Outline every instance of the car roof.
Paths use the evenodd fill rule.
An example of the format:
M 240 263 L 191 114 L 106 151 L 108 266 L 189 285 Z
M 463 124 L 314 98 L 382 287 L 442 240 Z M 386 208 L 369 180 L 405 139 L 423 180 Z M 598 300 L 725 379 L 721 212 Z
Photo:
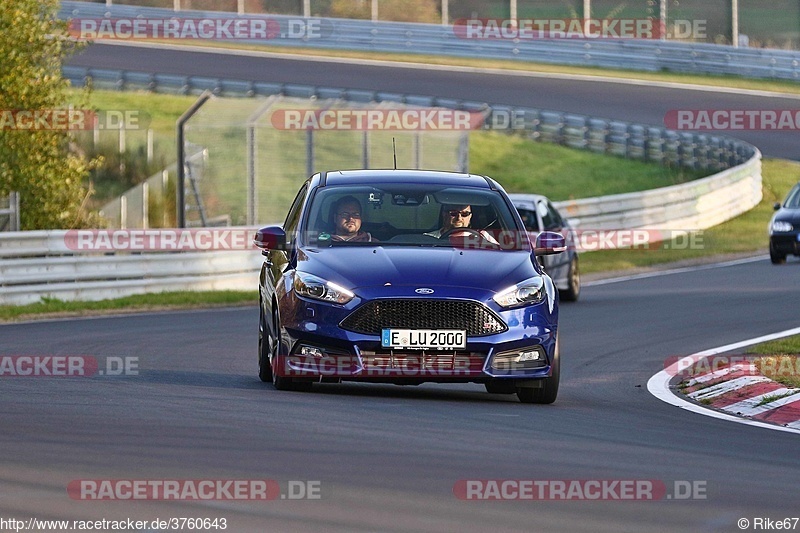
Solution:
M 517 208 L 530 209 L 532 210 L 536 208 L 535 205 L 539 200 L 549 201 L 546 196 L 537 194 L 527 194 L 516 193 L 508 195 L 513 204 Z
M 467 186 L 488 189 L 496 188 L 493 181 L 486 177 L 472 174 L 455 172 L 424 170 L 394 169 L 385 169 L 381 170 L 346 170 L 330 171 L 325 174 L 325 185 L 369 185 L 387 183 L 417 183 L 437 185 Z

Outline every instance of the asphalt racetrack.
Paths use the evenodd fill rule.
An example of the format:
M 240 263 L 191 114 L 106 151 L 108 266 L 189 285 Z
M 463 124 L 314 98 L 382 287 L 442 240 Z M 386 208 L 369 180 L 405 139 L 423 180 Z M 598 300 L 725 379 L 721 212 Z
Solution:
M 225 518 L 228 531 L 713 531 L 742 531 L 759 523 L 798 516 L 799 436 L 705 417 L 662 403 L 647 392 L 646 383 L 671 358 L 797 326 L 800 260 L 775 268 L 766 257 L 735 264 L 584 287 L 580 303 L 561 305 L 562 386 L 557 402 L 549 406 L 522 405 L 514 396 L 488 395 L 480 385 L 424 385 L 417 387 L 353 384 L 317 384 L 313 393 L 279 392 L 256 378 L 257 307 L 0 325 L 0 355 L 85 356 L 103 366 L 117 359 L 135 363 L 128 376 L 0 377 L 0 518 L 76 520 L 122 519 Z M 216 57 L 94 45 L 73 64 L 402 91 L 566 110 L 658 124 L 666 109 L 759 106 L 763 108 L 795 107 L 797 100 L 599 83 L 491 76 L 366 66 Z M 142 499 L 94 501 L 68 490 L 83 480 L 273 480 L 280 489 L 270 501 L 157 501 Z M 540 480 L 549 487 L 577 480 L 610 482 L 645 481 L 664 489 L 658 499 L 567 501 L 478 501 L 462 499 L 464 483 L 481 480 Z M 796 157 L 799 149 L 783 134 L 754 133 L 739 135 L 772 156 Z M 298 486 L 320 498 L 292 500 Z

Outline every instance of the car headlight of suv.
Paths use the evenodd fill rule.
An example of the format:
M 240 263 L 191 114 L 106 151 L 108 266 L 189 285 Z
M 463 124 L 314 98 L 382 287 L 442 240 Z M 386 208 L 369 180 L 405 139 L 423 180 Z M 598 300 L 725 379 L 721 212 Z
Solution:
M 331 303 L 346 304 L 355 297 L 354 293 L 336 284 L 307 273 L 297 272 L 294 278 L 294 291 L 300 296 Z
M 493 296 L 494 301 L 502 307 L 511 307 L 541 302 L 545 298 L 544 281 L 540 276 L 536 276 L 499 292 Z
M 789 232 L 793 230 L 792 224 L 788 222 L 780 220 L 775 220 L 777 221 L 772 222 L 770 229 L 772 233 L 776 233 Z

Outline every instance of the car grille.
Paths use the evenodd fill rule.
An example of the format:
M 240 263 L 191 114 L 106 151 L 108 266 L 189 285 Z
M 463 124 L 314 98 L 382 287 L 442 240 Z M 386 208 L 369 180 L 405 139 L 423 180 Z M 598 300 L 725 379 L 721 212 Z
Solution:
M 369 335 L 380 335 L 383 328 L 424 329 L 461 329 L 466 331 L 468 336 L 477 336 L 488 335 L 505 331 L 507 327 L 497 315 L 487 307 L 477 302 L 465 300 L 394 299 L 384 299 L 369 302 L 361 306 L 341 322 L 341 327 L 348 330 Z

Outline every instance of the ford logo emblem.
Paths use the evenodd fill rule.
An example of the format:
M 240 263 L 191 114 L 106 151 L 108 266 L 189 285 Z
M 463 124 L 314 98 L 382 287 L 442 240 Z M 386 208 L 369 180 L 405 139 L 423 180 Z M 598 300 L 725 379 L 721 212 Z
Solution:
M 434 290 L 430 288 L 418 288 L 414 291 L 418 294 L 423 294 L 425 295 L 434 293 Z

